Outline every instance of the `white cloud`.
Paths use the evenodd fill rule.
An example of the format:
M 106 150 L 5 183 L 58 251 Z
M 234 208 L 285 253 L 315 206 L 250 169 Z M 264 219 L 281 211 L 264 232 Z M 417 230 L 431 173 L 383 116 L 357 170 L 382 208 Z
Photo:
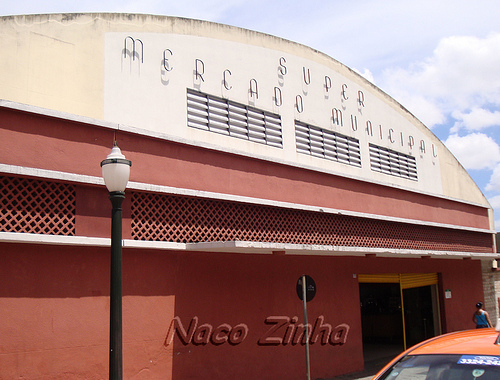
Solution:
M 488 191 L 500 192 L 500 167 L 497 167 L 493 172 L 489 182 L 488 183 L 485 188 Z
M 366 68 L 362 71 L 360 71 L 356 69 L 353 69 L 354 71 L 369 81 L 373 84 L 375 84 L 375 81 L 373 75 L 369 69 Z
M 493 169 L 500 161 L 500 146 L 490 137 L 481 133 L 475 133 L 464 136 L 459 136 L 456 134 L 450 135 L 444 143 L 466 169 L 473 169 L 477 170 L 484 169 Z M 498 170 L 499 180 L 500 185 L 500 170 Z
M 483 39 L 475 37 L 462 36 L 448 37 L 441 40 L 431 58 L 412 64 L 406 69 L 389 69 L 384 71 L 381 82 L 381 87 L 386 89 L 391 95 L 398 99 L 412 112 L 430 127 L 444 122 L 448 116 L 461 117 L 464 126 L 480 126 L 478 121 L 475 125 L 472 121 L 473 114 L 466 121 L 464 116 L 471 113 L 475 109 L 476 114 L 485 117 L 486 113 L 481 114 L 476 110 L 484 108 L 500 107 L 500 34 L 496 33 Z M 456 124 L 457 128 L 463 124 Z M 495 114 L 495 110 L 489 113 Z
M 487 109 L 481 108 L 474 108 L 468 112 L 457 111 L 452 114 L 453 118 L 457 120 L 457 122 L 452 131 L 457 131 L 462 128 L 471 131 L 477 130 L 481 130 L 487 128 L 496 126 L 500 126 L 500 111 L 491 111 Z
M 384 0 L 382 7 L 378 0 L 366 0 L 351 2 L 312 0 L 307 2 L 288 1 L 286 6 L 280 5 L 280 14 L 287 12 L 286 17 L 277 18 L 280 30 L 272 33 L 287 38 L 292 35 L 300 41 L 324 52 L 350 67 L 367 67 L 374 73 L 375 79 L 386 68 L 395 66 L 402 67 L 430 55 L 442 37 L 456 35 L 471 35 L 484 36 L 494 30 L 498 30 L 499 7 L 496 0 L 476 0 L 473 7 L 468 0 L 422 0 L 416 1 Z M 295 18 L 289 19 L 289 13 L 284 9 L 298 7 L 300 11 L 295 10 Z
M 487 184 L 485 190 L 490 191 L 500 192 L 500 165 L 498 165 L 493 171 L 489 183 Z
M 433 97 L 448 97 L 449 106 L 455 108 L 471 108 L 471 104 L 474 106 L 491 103 L 500 105 L 500 74 L 498 69 L 500 65 L 500 34 L 492 34 L 484 39 L 473 37 L 450 37 L 443 39 L 435 50 L 433 59 L 427 65 L 428 85 Z
M 388 94 L 393 97 L 415 116 L 425 125 L 431 128 L 436 125 L 442 124 L 446 122 L 446 115 L 438 104 L 432 99 L 422 94 L 410 91 L 406 91 L 406 89 L 400 89 L 395 92 Z
M 500 195 L 495 196 L 488 199 L 489 202 L 491 206 L 495 209 L 500 209 Z

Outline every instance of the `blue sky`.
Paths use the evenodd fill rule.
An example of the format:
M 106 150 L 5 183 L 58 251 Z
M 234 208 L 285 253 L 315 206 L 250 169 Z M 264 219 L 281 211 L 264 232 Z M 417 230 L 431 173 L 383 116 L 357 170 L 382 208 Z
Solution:
M 423 122 L 442 140 L 468 171 L 495 209 L 496 229 L 500 230 L 500 5 L 497 0 L 368 0 L 346 1 L 330 0 L 290 1 L 198 0 L 79 0 L 27 0 L 7 1 L 0 2 L 0 15 L 43 13 L 100 12 L 145 13 L 193 18 L 222 23 L 266 33 L 304 44 L 325 53 L 360 73 L 394 98 Z

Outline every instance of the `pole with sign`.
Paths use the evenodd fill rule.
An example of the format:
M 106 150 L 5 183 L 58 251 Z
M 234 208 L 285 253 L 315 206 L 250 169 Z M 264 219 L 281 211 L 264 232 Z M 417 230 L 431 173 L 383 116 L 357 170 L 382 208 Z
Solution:
M 309 343 L 309 329 L 307 313 L 307 302 L 311 301 L 314 297 L 316 293 L 316 286 L 314 280 L 310 276 L 306 275 L 302 275 L 299 279 L 297 283 L 297 292 L 298 296 L 303 302 L 304 319 L 305 331 L 305 342 L 306 364 L 306 368 L 307 380 L 311 380 L 310 371 L 310 366 Z

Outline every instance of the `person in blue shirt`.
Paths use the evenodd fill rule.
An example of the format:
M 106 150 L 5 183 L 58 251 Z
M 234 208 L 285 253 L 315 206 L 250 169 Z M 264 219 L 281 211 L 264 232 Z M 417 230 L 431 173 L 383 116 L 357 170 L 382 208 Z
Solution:
M 476 325 L 476 328 L 486 328 L 493 327 L 490 319 L 489 317 L 489 313 L 482 309 L 484 303 L 480 302 L 479 301 L 476 305 L 476 310 L 473 315 L 473 320 Z

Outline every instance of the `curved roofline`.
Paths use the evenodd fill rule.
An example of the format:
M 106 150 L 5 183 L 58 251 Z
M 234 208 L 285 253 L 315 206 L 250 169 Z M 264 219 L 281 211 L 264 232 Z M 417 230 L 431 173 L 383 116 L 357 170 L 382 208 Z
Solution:
M 452 166 L 463 179 L 461 183 L 471 190 L 475 185 L 474 198 L 481 200 L 488 208 L 492 208 L 485 196 L 466 170 L 440 139 L 422 122 L 399 102 L 391 96 L 357 72 L 334 58 L 321 51 L 300 43 L 266 33 L 211 21 L 175 16 L 135 13 L 91 12 L 88 13 L 55 13 L 0 16 L 0 21 L 14 20 L 17 24 L 30 23 L 34 24 L 48 22 L 69 23 L 73 22 L 88 23 L 98 19 L 109 23 L 109 31 L 119 30 L 121 24 L 132 29 L 149 33 L 167 33 L 205 37 L 248 44 L 294 55 L 310 60 L 331 69 L 348 78 L 362 87 L 370 90 L 384 103 L 429 137 L 449 158 L 440 164 L 448 170 Z M 448 190 L 456 185 L 451 181 Z M 459 190 L 457 197 L 463 196 Z M 144 31 L 144 25 L 148 27 Z M 143 29 L 138 29 L 139 25 Z
M 76 12 L 74 13 L 64 13 L 22 14 L 4 16 L 0 16 L 0 19 L 19 18 L 31 18 L 43 16 L 59 16 L 63 17 L 62 21 L 69 21 L 81 16 L 123 16 L 131 20 L 135 16 L 156 18 L 164 20 L 181 20 L 187 23 L 197 23 L 211 25 L 223 28 L 229 28 L 258 36 L 262 36 L 272 40 L 276 40 L 297 46 L 299 48 L 308 50 L 325 58 L 341 66 L 373 89 L 387 97 L 408 115 L 433 134 L 431 129 L 422 122 L 411 112 L 398 101 L 386 92 L 363 76 L 358 72 L 333 57 L 322 51 L 301 43 L 271 34 L 236 26 L 207 20 L 177 16 L 161 15 L 146 13 L 95 12 Z
M 341 66 L 373 89 L 387 97 L 401 108 L 405 113 L 409 115 L 423 127 L 430 131 L 434 135 L 430 129 L 411 112 L 398 101 L 386 92 L 360 74 L 360 73 L 320 50 L 316 49 L 305 44 L 267 33 L 227 24 L 207 20 L 177 16 L 161 15 L 146 13 L 132 13 L 110 12 L 90 12 L 58 13 L 31 14 L 18 14 L 14 15 L 0 16 L 0 19 L 19 18 L 47 16 L 63 16 L 62 21 L 69 21 L 81 16 L 123 16 L 131 20 L 135 16 L 156 18 L 164 20 L 181 20 L 188 23 L 197 23 L 217 26 L 221 28 L 229 28 L 243 32 L 265 37 L 272 40 L 277 40 L 308 50 L 325 58 Z

